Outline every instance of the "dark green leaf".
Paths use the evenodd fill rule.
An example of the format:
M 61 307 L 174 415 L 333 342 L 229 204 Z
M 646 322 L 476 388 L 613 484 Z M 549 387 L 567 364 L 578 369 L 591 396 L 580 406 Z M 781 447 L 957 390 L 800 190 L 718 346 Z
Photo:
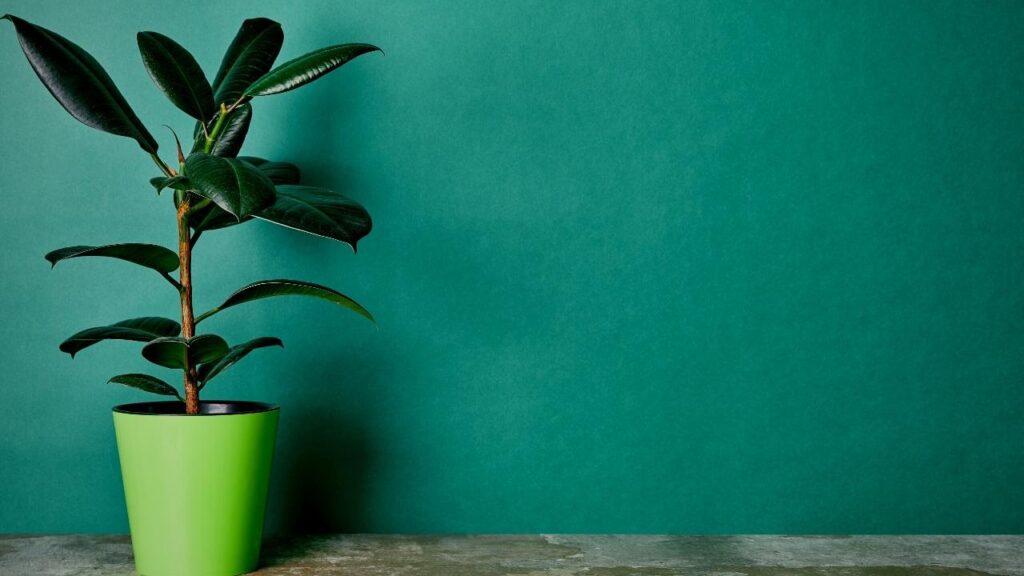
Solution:
M 262 158 L 247 156 L 242 156 L 237 159 L 248 162 L 268 176 L 275 185 L 290 184 L 299 184 L 301 175 L 299 168 L 295 165 L 287 162 L 281 162 L 269 161 Z
M 216 204 L 212 204 L 190 213 L 188 217 L 188 225 L 195 230 L 205 231 L 226 228 L 253 219 L 248 216 L 240 220 L 221 209 Z M 299 183 L 299 166 L 285 162 L 272 162 L 253 156 L 240 156 L 236 159 L 250 163 L 267 176 L 274 184 L 286 184 Z
M 284 185 L 299 184 L 301 175 L 299 168 L 296 165 L 285 162 L 267 162 L 257 168 L 266 175 L 276 185 Z
M 219 336 L 209 334 L 197 336 L 187 340 L 181 337 L 170 337 L 154 339 L 142 348 L 142 355 L 148 360 L 158 365 L 175 369 L 184 369 L 188 364 L 186 357 L 193 366 L 200 364 L 214 362 L 229 352 L 229 348 L 226 342 Z
M 239 31 L 226 52 L 213 84 L 216 102 L 230 105 L 238 99 L 252 82 L 271 69 L 283 43 L 283 32 L 279 23 L 265 18 L 255 18 L 244 21 Z
M 239 345 L 232 347 L 228 353 L 215 362 L 207 364 L 203 364 L 198 371 L 198 378 L 202 383 L 199 389 L 202 389 L 208 382 L 225 369 L 236 363 L 252 351 L 259 348 L 273 346 L 284 346 L 280 339 L 273 337 L 260 337 Z
M 372 316 L 367 310 L 350 298 L 330 288 L 321 285 L 300 281 L 279 279 L 261 281 L 250 284 L 233 293 L 223 304 L 200 315 L 194 321 L 198 323 L 222 310 L 239 304 L 269 297 L 294 295 L 309 296 L 326 300 L 350 309 L 370 320 L 374 320 Z
M 250 97 L 274 94 L 292 90 L 310 82 L 334 70 L 360 55 L 381 50 L 377 47 L 367 44 L 344 44 L 325 48 L 309 53 L 289 61 L 275 68 L 258 79 L 245 89 L 245 95 Z
M 190 225 L 193 229 L 204 231 L 225 228 L 250 220 L 249 216 L 239 221 L 233 215 L 212 204 L 190 214 Z M 298 167 L 292 164 L 284 162 L 270 162 L 264 159 L 245 156 L 247 157 L 237 157 L 237 160 L 248 162 L 266 175 L 274 184 L 290 184 L 298 182 L 300 175 Z
M 70 354 L 72 358 L 81 350 L 101 341 L 114 339 L 147 342 L 159 338 L 179 335 L 181 327 L 176 321 L 160 317 L 143 317 L 123 321 L 107 326 L 89 328 L 75 334 L 64 341 L 60 346 L 61 351 Z
M 75 246 L 67 247 L 50 252 L 45 257 L 54 267 L 57 262 L 65 259 L 90 256 L 114 258 L 134 263 L 157 271 L 162 274 L 167 274 L 177 269 L 179 264 L 179 256 L 174 252 L 161 246 L 137 243 L 126 243 L 101 246 Z
M 177 108 L 200 121 L 208 121 L 216 112 L 212 89 L 201 68 L 194 58 L 186 49 L 170 38 L 155 32 L 138 32 L 137 41 L 144 64 L 152 79 Z
M 158 378 L 144 374 L 134 373 L 119 375 L 112 378 L 107 383 L 115 383 L 124 385 L 148 392 L 161 395 L 176 396 L 179 400 L 183 400 L 175 388 Z
M 247 134 L 252 118 L 252 107 L 248 104 L 244 104 L 235 109 L 228 117 L 220 136 L 214 144 L 210 154 L 222 157 L 234 158 L 240 150 Z M 200 140 L 205 143 L 205 136 Z
M 259 167 L 270 162 L 266 159 L 250 156 L 239 156 L 238 159 L 244 161 L 248 162 L 254 166 Z
M 165 188 L 169 187 L 178 190 L 186 190 L 190 189 L 191 185 L 186 176 L 178 175 L 171 177 L 155 177 L 150 179 L 150 183 L 156 190 L 158 194 Z
M 14 24 L 20 44 L 34 71 L 56 100 L 75 118 L 86 125 L 112 134 L 133 138 L 144 151 L 155 154 L 159 145 L 138 118 L 109 76 L 95 59 L 80 47 L 58 34 L 9 14 L 2 17 L 9 20 Z
M 276 224 L 312 234 L 348 243 L 355 250 L 358 241 L 369 233 L 372 227 L 372 221 L 367 211 L 359 204 L 338 193 L 314 187 L 281 185 L 276 187 L 276 199 L 274 204 L 257 214 L 256 217 Z
M 230 158 L 223 158 L 200 152 L 194 152 L 186 160 L 185 165 L 187 174 L 197 193 L 211 200 L 217 205 L 240 221 L 244 218 L 274 203 L 274 187 L 269 178 L 248 163 Z

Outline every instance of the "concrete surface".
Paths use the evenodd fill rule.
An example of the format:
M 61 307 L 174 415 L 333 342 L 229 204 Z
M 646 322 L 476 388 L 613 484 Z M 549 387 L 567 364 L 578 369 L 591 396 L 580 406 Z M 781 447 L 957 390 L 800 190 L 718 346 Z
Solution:
M 288 576 L 385 576 L 674 576 L 678 575 L 753 576 L 961 576 L 990 574 L 1024 576 L 1024 536 L 875 536 L 829 537 L 734 536 L 722 537 L 534 535 L 426 536 L 374 535 L 338 535 L 278 538 L 265 542 L 262 567 L 256 574 Z M 134 574 L 128 536 L 80 535 L 0 535 L 0 574 L 7 576 L 119 576 Z

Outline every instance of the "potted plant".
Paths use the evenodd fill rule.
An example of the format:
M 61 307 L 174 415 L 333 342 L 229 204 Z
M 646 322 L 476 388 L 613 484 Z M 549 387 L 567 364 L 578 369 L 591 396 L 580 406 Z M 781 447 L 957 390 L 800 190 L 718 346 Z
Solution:
M 29 63 L 48 90 L 73 117 L 92 128 L 134 139 L 162 173 L 149 182 L 157 192 L 171 190 L 178 237 L 177 251 L 151 244 L 129 243 L 61 248 L 45 255 L 51 265 L 82 256 L 115 258 L 154 270 L 172 287 L 180 303 L 181 321 L 157 317 L 135 318 L 80 331 L 63 342 L 59 349 L 71 355 L 104 340 L 142 341 L 141 355 L 158 366 L 182 371 L 182 391 L 155 376 L 137 373 L 116 375 L 109 381 L 177 400 L 126 404 L 115 407 L 113 415 L 137 570 L 146 575 L 220 576 L 249 572 L 257 566 L 279 407 L 246 401 L 200 401 L 200 395 L 214 378 L 258 348 L 283 345 L 276 337 L 262 337 L 231 346 L 219 335 L 197 332 L 197 325 L 219 312 L 258 299 L 291 295 L 312 296 L 347 308 L 373 321 L 371 314 L 354 300 L 331 288 L 309 282 L 277 279 L 252 283 L 231 293 L 219 306 L 196 315 L 192 303 L 192 253 L 202 235 L 257 219 L 346 243 L 352 247 L 371 230 L 371 218 L 363 206 L 334 191 L 299 185 L 299 169 L 291 164 L 238 155 L 251 122 L 254 99 L 302 87 L 363 54 L 380 50 L 369 44 L 343 44 L 320 49 L 273 67 L 284 40 L 280 24 L 264 18 L 246 20 L 229 46 L 212 84 L 189 52 L 173 40 L 156 32 L 139 32 L 137 39 L 143 62 L 155 84 L 175 106 L 196 120 L 190 153 L 186 154 L 176 133 L 176 166 L 169 165 L 158 155 L 158 145 L 99 63 L 84 50 L 61 35 L 8 14 Z

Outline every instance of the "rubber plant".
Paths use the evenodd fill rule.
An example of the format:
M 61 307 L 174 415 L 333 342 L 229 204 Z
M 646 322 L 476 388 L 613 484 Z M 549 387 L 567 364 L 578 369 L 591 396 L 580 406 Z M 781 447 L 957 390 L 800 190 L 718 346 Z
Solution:
M 174 386 L 152 375 L 132 373 L 115 376 L 109 381 L 160 395 L 173 396 L 184 402 L 186 415 L 200 413 L 200 392 L 218 375 L 257 348 L 282 345 L 277 337 L 261 337 L 231 347 L 220 335 L 196 332 L 200 323 L 223 310 L 259 299 L 290 295 L 312 296 L 347 308 L 373 321 L 365 307 L 332 288 L 305 281 L 277 279 L 256 282 L 238 289 L 216 307 L 195 316 L 193 308 L 192 255 L 202 235 L 257 219 L 355 246 L 372 228 L 371 218 L 362 206 L 336 191 L 300 185 L 300 171 L 294 164 L 238 155 L 252 121 L 254 103 L 258 98 L 290 91 L 314 81 L 359 56 L 380 49 L 361 43 L 340 44 L 311 52 L 273 67 L 284 41 L 281 25 L 266 18 L 246 19 L 229 47 L 211 84 L 192 54 L 174 40 L 157 32 L 139 32 L 136 38 L 142 61 L 151 79 L 173 105 L 195 120 L 190 153 L 186 154 L 176 133 L 176 167 L 166 163 L 158 153 L 158 145 L 104 69 L 89 53 L 61 35 L 12 15 L 4 16 L 14 27 L 23 52 L 42 83 L 71 116 L 90 127 L 135 140 L 161 172 L 149 181 L 157 194 L 171 190 L 178 237 L 177 252 L 158 245 L 139 243 L 65 247 L 45 255 L 52 266 L 66 259 L 107 256 L 154 270 L 176 290 L 180 302 L 181 322 L 161 317 L 135 318 L 80 331 L 63 342 L 59 348 L 73 357 L 81 350 L 105 340 L 143 341 L 142 356 L 156 365 L 182 371 L 183 396 Z

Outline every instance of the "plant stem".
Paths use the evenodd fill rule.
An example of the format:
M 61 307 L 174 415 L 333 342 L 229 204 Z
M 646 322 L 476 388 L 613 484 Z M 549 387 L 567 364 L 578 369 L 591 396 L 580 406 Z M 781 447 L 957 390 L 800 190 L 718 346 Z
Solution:
M 192 304 L 191 260 L 192 243 L 190 241 L 188 218 L 191 200 L 190 194 L 185 194 L 183 201 L 178 205 L 177 214 L 179 242 L 179 276 L 182 323 L 182 336 L 187 340 L 193 338 L 195 334 L 195 325 Z M 196 369 L 188 355 L 186 346 L 186 358 L 184 374 L 184 381 L 186 414 L 199 414 L 199 391 L 196 379 Z
M 224 127 L 227 118 L 231 111 L 227 107 L 222 104 L 221 109 L 212 129 L 206 139 L 203 152 L 209 154 L 220 135 Z

